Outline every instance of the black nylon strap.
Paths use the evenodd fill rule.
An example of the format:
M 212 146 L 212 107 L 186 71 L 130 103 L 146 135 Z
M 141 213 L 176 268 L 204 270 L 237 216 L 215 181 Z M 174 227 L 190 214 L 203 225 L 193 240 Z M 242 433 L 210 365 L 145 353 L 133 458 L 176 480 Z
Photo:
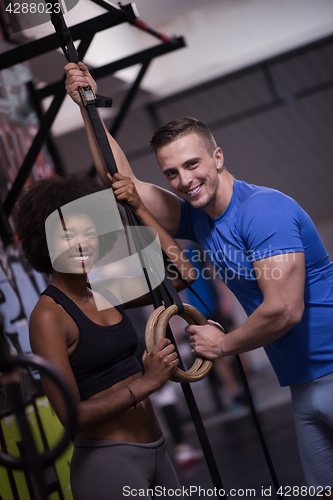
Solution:
M 184 306 L 182 301 L 176 289 L 168 275 L 167 274 L 163 282 L 163 283 L 171 299 L 171 306 L 174 302 L 177 305 L 178 309 L 178 314 L 182 314 L 184 311 Z
M 140 219 L 127 203 L 125 207 L 126 214 L 137 253 L 138 252 L 142 267 L 145 271 L 145 264 L 141 256 L 141 252 L 151 243 L 145 237 L 142 231 L 137 231 L 135 228 L 144 226 Z M 175 288 L 171 282 L 165 271 L 163 280 L 159 287 L 165 307 L 168 307 L 175 303 L 181 313 L 184 309 L 183 304 Z M 152 292 L 151 285 L 148 276 L 148 272 L 146 272 L 147 276 L 147 281 L 151 294 Z M 158 274 L 152 262 L 151 264 L 153 273 Z M 168 258 L 164 252 L 163 252 L 164 259 Z
M 98 94 L 96 94 L 96 100 L 95 105 L 98 109 L 100 107 L 106 108 L 104 107 L 112 107 L 112 103 L 113 103 L 112 99 L 108 97 L 102 96 Z
M 96 137 L 98 142 L 108 169 L 113 176 L 117 171 L 115 161 L 103 126 L 97 111 L 95 107 L 111 107 L 112 103 L 112 99 L 102 96 L 96 96 L 95 100 L 90 102 L 85 106 Z M 51 21 L 60 40 L 61 47 L 68 62 L 72 62 L 78 64 L 80 60 L 71 36 L 71 33 L 67 26 L 62 13 L 56 13 L 54 8 L 51 17 Z M 55 0 L 51 0 L 52 5 Z
M 181 383 L 182 390 L 201 446 L 213 484 L 217 491 L 217 498 L 226 498 L 222 481 L 212 449 L 191 387 L 189 383 Z M 174 286 L 169 277 L 165 276 L 164 280 L 159 287 L 164 303 L 165 307 L 176 303 L 181 312 L 184 308 L 181 300 Z M 127 217 L 130 225 L 142 225 L 142 222 L 129 205 L 125 204 L 125 208 Z M 170 326 L 171 325 L 167 325 L 166 332 L 166 337 L 169 338 L 174 345 L 179 358 L 179 366 L 183 371 L 185 368 L 172 332 Z M 149 279 L 147 281 L 153 300 L 153 304 L 155 309 L 163 304 L 162 300 L 156 289 L 152 291 Z M 145 248 L 144 242 L 138 243 L 139 248 Z M 166 255 L 164 253 L 165 259 L 168 259 Z M 137 247 L 138 254 L 140 252 Z
M 56 13 L 54 8 L 51 14 L 51 21 L 60 40 L 61 46 L 66 58 L 69 62 L 78 63 L 79 61 L 79 57 L 77 53 L 76 49 L 72 40 L 71 33 L 66 24 L 62 13 Z M 56 3 L 51 0 L 49 3 Z
M 95 104 L 90 104 L 86 106 L 86 109 L 96 137 L 107 167 L 112 176 L 118 172 L 112 151 L 109 143 L 107 137 L 105 130 L 95 106 Z

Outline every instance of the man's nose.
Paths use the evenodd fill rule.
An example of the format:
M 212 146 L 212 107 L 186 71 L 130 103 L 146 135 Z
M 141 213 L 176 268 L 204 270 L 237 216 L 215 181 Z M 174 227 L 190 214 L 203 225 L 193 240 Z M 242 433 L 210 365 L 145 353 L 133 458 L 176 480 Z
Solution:
M 192 173 L 189 171 L 183 170 L 185 171 L 183 171 L 179 173 L 180 183 L 181 187 L 189 187 L 192 183 L 193 179 L 192 178 Z

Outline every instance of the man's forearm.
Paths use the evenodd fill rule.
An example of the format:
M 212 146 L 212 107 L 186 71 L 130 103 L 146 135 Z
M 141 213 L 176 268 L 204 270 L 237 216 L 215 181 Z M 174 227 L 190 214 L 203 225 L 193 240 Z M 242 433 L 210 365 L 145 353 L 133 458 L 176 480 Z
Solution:
M 249 316 L 245 323 L 225 336 L 221 340 L 222 344 L 223 356 L 242 353 L 264 346 L 271 343 L 281 337 L 300 321 L 301 317 L 297 312 L 286 309 L 273 309 L 262 303 L 253 314 Z

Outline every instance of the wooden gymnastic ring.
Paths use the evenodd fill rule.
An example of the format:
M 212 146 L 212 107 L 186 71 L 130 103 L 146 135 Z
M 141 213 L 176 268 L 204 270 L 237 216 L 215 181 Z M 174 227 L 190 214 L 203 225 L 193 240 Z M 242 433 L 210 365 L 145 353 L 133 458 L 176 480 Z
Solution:
M 145 339 L 147 352 L 150 352 L 155 346 L 157 341 L 165 337 L 165 330 L 161 337 L 156 341 L 155 340 L 156 327 L 161 316 L 161 315 L 165 310 L 165 306 L 160 306 L 153 312 L 149 318 L 146 326 L 145 335 Z M 185 373 L 189 374 L 197 371 L 201 366 L 203 362 L 202 358 L 196 358 L 194 363 L 190 369 Z M 188 379 L 184 380 L 176 380 L 172 375 L 169 380 L 178 381 L 188 381 Z M 171 310 L 175 314 L 178 309 L 176 305 L 176 309 Z M 185 317 L 186 321 L 193 323 L 191 319 L 188 321 Z M 183 374 L 185 371 L 179 369 Z M 169 311 L 169 307 L 167 310 Z
M 152 313 L 147 322 L 145 332 L 145 337 L 146 349 L 149 354 L 152 351 L 156 344 L 155 339 L 155 331 L 158 320 L 158 319 L 161 314 L 165 309 L 163 305 L 159 307 Z
M 212 362 L 202 357 L 196 356 L 194 363 L 190 369 L 186 371 L 181 370 L 180 368 L 176 367 L 170 379 L 179 382 L 193 382 L 198 381 L 205 377 L 209 372 L 212 366 Z M 165 337 L 166 329 L 171 317 L 177 314 L 179 308 L 175 305 L 172 305 L 162 312 L 156 327 L 155 338 L 156 336 L 156 342 Z M 189 324 L 204 325 L 208 324 L 207 320 L 197 309 L 190 305 L 184 303 L 184 312 L 180 316 Z
M 158 341 L 165 338 L 167 326 L 172 316 L 176 315 L 178 311 L 178 307 L 175 304 L 165 309 L 165 306 L 161 306 L 154 311 L 148 320 L 145 332 L 145 338 L 147 351 L 150 352 L 155 346 Z M 199 381 L 208 374 L 212 366 L 212 362 L 202 357 L 197 356 L 192 366 L 189 370 L 185 371 L 177 367 L 176 366 L 170 378 L 170 380 L 178 382 L 192 382 Z M 203 325 L 208 324 L 206 319 L 197 309 L 190 305 L 184 303 L 184 312 L 180 316 L 189 324 Z

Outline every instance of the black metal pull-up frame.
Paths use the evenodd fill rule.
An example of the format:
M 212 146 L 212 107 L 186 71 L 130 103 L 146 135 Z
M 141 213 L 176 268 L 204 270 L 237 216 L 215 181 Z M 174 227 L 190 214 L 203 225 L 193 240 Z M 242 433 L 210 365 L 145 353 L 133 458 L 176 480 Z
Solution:
M 73 40 L 80 40 L 80 44 L 77 49 L 79 60 L 83 59 L 96 33 L 117 25 L 127 22 L 134 25 L 138 22 L 138 27 L 160 39 L 163 43 L 139 52 L 99 68 L 92 70 L 93 78 L 109 75 L 119 70 L 140 63 L 141 67 L 138 76 L 133 85 L 129 90 L 122 106 L 116 118 L 115 123 L 118 131 L 135 96 L 141 81 L 152 59 L 185 46 L 184 37 L 177 37 L 169 38 L 150 27 L 137 18 L 134 7 L 130 4 L 118 8 L 111 4 L 105 4 L 109 12 L 71 27 L 71 35 Z M 54 95 L 52 102 L 45 114 L 41 117 L 39 129 L 21 166 L 18 174 L 3 204 L 3 213 L 6 218 L 10 215 L 30 173 L 41 149 L 48 135 L 66 94 L 63 76 L 61 80 L 34 92 L 34 98 L 39 100 L 50 95 Z M 56 33 L 12 49 L 0 55 L 0 71 L 19 63 L 25 62 L 37 56 L 45 54 L 60 47 L 59 38 Z

